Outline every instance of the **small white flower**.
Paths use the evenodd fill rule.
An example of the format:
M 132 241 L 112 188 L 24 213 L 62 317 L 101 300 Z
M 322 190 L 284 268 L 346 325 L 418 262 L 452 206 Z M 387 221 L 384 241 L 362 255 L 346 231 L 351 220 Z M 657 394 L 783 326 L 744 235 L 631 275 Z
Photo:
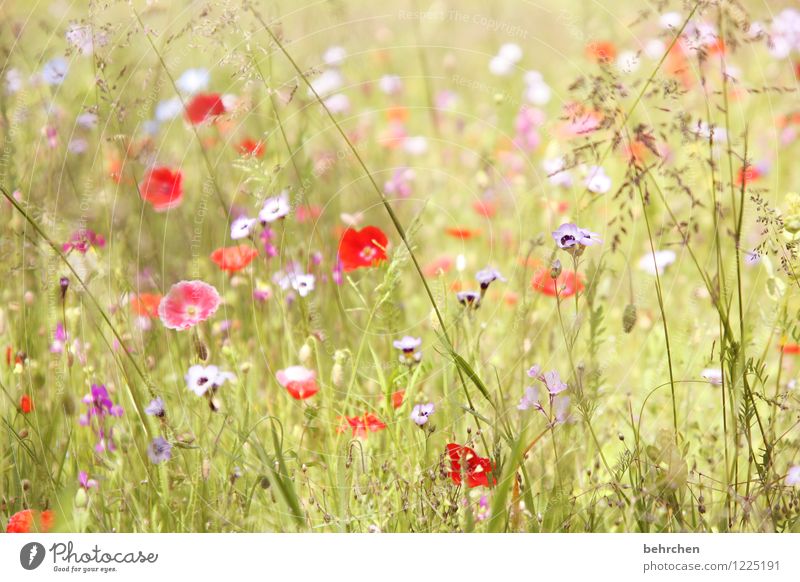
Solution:
M 291 210 L 287 191 L 283 191 L 278 197 L 272 197 L 267 199 L 258 215 L 259 220 L 264 224 L 273 222 L 288 215 Z
M 323 55 L 323 60 L 326 65 L 333 67 L 340 67 L 343 63 L 347 56 L 347 52 L 346 49 L 340 46 L 330 46 Z
M 383 75 L 379 81 L 379 87 L 382 92 L 388 95 L 395 95 L 399 93 L 403 90 L 403 83 L 398 75 Z
M 680 27 L 683 21 L 683 18 L 681 14 L 677 12 L 668 12 L 661 15 L 660 19 L 660 24 L 662 28 L 667 29 L 676 29 Z
M 332 95 L 324 100 L 325 105 L 331 113 L 338 114 L 347 113 L 350 109 L 350 99 L 344 94 L 339 93 Z
M 619 56 L 617 60 L 617 68 L 624 73 L 632 73 L 639 69 L 640 63 L 640 59 L 637 53 L 633 51 L 624 51 Z
M 660 59 L 663 56 L 666 49 L 664 42 L 658 39 L 650 39 L 646 44 L 644 49 L 644 53 L 649 59 L 654 60 Z
M 160 122 L 165 122 L 173 119 L 179 115 L 183 109 L 183 105 L 179 97 L 175 97 L 168 100 L 164 100 L 159 102 L 156 107 L 155 114 L 156 120 Z
M 705 368 L 701 373 L 701 377 L 708 381 L 712 385 L 718 386 L 722 384 L 722 371 L 717 368 Z
M 203 396 L 211 389 L 216 389 L 223 385 L 227 380 L 235 380 L 235 376 L 231 373 L 222 371 L 216 366 L 212 365 L 208 366 L 194 365 L 188 369 L 185 379 L 188 388 L 198 396 Z
M 428 149 L 427 139 L 423 136 L 410 136 L 404 140 L 403 145 L 404 150 L 409 154 L 418 156 L 426 153 Z
M 605 173 L 603 168 L 599 166 L 590 166 L 585 182 L 586 188 L 590 191 L 597 194 L 603 194 L 608 192 L 611 188 L 612 183 L 610 178 Z
M 182 74 L 176 81 L 176 85 L 181 92 L 191 95 L 204 90 L 209 86 L 210 76 L 208 70 L 201 68 L 193 68 L 185 70 Z
M 435 405 L 432 403 L 414 405 L 411 415 L 411 419 L 419 426 L 423 426 L 428 422 L 429 418 L 435 411 Z
M 256 223 L 256 219 L 250 218 L 245 215 L 234 220 L 231 226 L 231 240 L 237 240 L 249 237 L 252 231 L 253 227 Z
M 299 274 L 291 276 L 291 287 L 302 297 L 306 297 L 315 287 L 315 277 L 311 274 Z
M 47 62 L 43 67 L 41 74 L 41 77 L 44 83 L 52 86 L 59 85 L 63 82 L 69 67 L 67 60 L 61 57 L 56 57 Z
M 311 85 L 316 93 L 321 97 L 325 97 L 338 91 L 343 86 L 343 77 L 336 69 L 328 69 L 311 81 Z M 309 89 L 308 93 L 310 97 L 314 97 L 314 93 Z
M 518 63 L 522 58 L 523 54 L 520 46 L 514 43 L 504 43 L 498 51 L 498 57 L 502 58 L 514 64 Z
M 549 182 L 553 185 L 568 188 L 572 186 L 573 180 L 569 171 L 565 169 L 565 161 L 563 157 L 558 157 L 556 158 L 548 159 L 544 160 L 542 164 L 543 168 L 547 174 Z
M 661 250 L 654 253 L 647 253 L 641 258 L 638 264 L 640 269 L 651 275 L 662 274 L 667 267 L 675 262 L 676 258 L 676 253 L 671 250 Z

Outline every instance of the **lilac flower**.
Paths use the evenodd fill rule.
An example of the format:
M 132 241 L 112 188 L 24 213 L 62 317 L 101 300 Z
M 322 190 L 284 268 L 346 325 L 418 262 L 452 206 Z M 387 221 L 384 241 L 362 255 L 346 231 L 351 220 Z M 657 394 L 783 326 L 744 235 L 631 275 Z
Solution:
M 599 166 L 593 166 L 589 168 L 587 176 L 584 183 L 587 189 L 591 192 L 598 194 L 606 194 L 611 188 L 611 180 L 605 173 L 604 169 Z
M 332 272 L 332 279 L 336 285 L 342 285 L 343 281 L 343 265 L 340 259 L 337 257 L 336 263 Z
M 81 487 L 85 490 L 93 488 L 97 488 L 99 484 L 95 479 L 89 479 L 87 471 L 80 471 L 78 479 Z
M 435 407 L 434 403 L 429 403 L 425 404 L 418 404 L 414 406 L 411 415 L 411 419 L 420 427 L 424 425 L 428 422 L 429 418 L 435 411 Z
M 120 417 L 124 414 L 122 407 L 114 404 L 109 396 L 105 385 L 93 385 L 90 392 L 82 400 L 87 407 L 87 412 L 79 417 L 79 425 L 92 427 L 98 440 L 95 447 L 96 452 L 111 451 L 117 450 L 113 438 L 113 427 L 107 427 L 108 417 Z
M 532 409 L 544 412 L 544 410 L 538 399 L 538 391 L 533 387 L 528 387 L 516 408 L 519 410 L 525 410 Z
M 65 347 L 68 340 L 68 335 L 65 330 L 63 325 L 60 321 L 56 326 L 54 333 L 53 341 L 50 346 L 50 353 L 59 354 L 63 353 Z
M 185 380 L 189 389 L 199 396 L 203 396 L 209 393 L 213 393 L 228 380 L 235 380 L 235 376 L 230 372 L 221 371 L 218 367 L 213 365 L 208 366 L 194 365 L 190 367 L 185 376 Z
M 550 395 L 554 396 L 562 392 L 568 388 L 568 385 L 562 381 L 558 372 L 556 371 L 551 371 L 543 374 L 541 378 Z
M 278 256 L 278 250 L 272 243 L 275 236 L 273 231 L 270 228 L 266 227 L 261 232 L 260 238 L 263 243 L 264 249 L 266 256 L 270 258 Z
M 249 237 L 253 227 L 257 223 L 256 219 L 253 219 L 246 216 L 241 216 L 233 221 L 231 225 L 231 240 L 237 240 Z
M 159 396 L 151 401 L 145 409 L 146 414 L 160 418 L 163 418 L 165 415 L 165 408 L 163 400 Z
M 552 232 L 552 236 L 559 248 L 580 254 L 585 246 L 592 246 L 602 242 L 598 234 L 579 227 L 572 223 L 561 224 L 557 231 Z
M 395 170 L 391 178 L 385 182 L 384 187 L 387 194 L 396 195 L 405 199 L 413 193 L 412 184 L 415 178 L 415 172 L 409 168 L 400 168 Z
M 259 212 L 258 217 L 262 224 L 270 223 L 285 217 L 290 213 L 291 209 L 289 201 L 288 193 L 285 189 L 279 196 L 269 198 L 265 201 L 261 211 Z
M 485 494 L 480 497 L 478 505 L 478 510 L 475 516 L 477 522 L 481 522 L 487 520 L 491 515 L 491 510 L 489 506 L 488 498 Z
M 527 375 L 532 378 L 539 378 L 541 374 L 541 367 L 538 365 L 534 365 L 528 370 Z
M 701 377 L 708 381 L 711 385 L 718 386 L 722 385 L 722 381 L 723 379 L 721 370 L 717 368 L 705 368 L 701 373 Z
M 486 268 L 476 273 L 476 279 L 479 283 L 483 293 L 489 287 L 491 283 L 497 280 L 504 282 L 506 282 L 506 280 L 499 271 L 489 267 Z
M 44 83 L 51 86 L 59 85 L 63 82 L 69 67 L 67 60 L 62 57 L 56 57 L 45 63 L 41 73 L 41 77 Z
M 153 439 L 147 449 L 148 456 L 152 463 L 157 464 L 170 460 L 171 456 L 172 445 L 167 440 L 160 436 Z
M 416 351 L 421 345 L 423 339 L 410 336 L 405 336 L 398 340 L 393 340 L 393 347 L 402 351 L 400 358 L 400 362 L 412 364 L 419 362 L 422 357 L 421 351 Z
M 795 465 L 790 467 L 787 473 L 785 480 L 785 484 L 791 486 L 796 486 L 800 485 L 800 465 Z

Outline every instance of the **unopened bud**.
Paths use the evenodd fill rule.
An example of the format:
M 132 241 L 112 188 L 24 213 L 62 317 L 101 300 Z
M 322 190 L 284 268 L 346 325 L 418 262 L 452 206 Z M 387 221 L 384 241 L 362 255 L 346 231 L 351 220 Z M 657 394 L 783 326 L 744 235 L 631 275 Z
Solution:
M 555 259 L 551 264 L 550 273 L 550 277 L 555 280 L 559 277 L 562 272 L 562 267 L 561 263 L 559 259 Z
M 623 319 L 623 329 L 625 333 L 630 333 L 636 323 L 637 319 L 637 310 L 635 304 L 629 304 L 624 308 Z

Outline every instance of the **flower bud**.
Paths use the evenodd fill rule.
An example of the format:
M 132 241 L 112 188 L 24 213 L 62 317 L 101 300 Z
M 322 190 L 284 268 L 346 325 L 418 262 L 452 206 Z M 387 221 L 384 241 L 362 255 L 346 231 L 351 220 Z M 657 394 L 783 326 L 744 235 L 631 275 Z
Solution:
M 559 259 L 555 259 L 551 264 L 550 273 L 550 277 L 555 280 L 559 277 L 562 272 L 562 267 L 561 263 Z
M 74 503 L 75 507 L 80 508 L 85 508 L 88 504 L 88 496 L 86 491 L 83 487 L 79 487 L 77 491 L 74 499 Z
M 623 329 L 625 333 L 630 333 L 636 323 L 637 319 L 637 310 L 635 304 L 630 304 L 625 307 L 623 315 Z

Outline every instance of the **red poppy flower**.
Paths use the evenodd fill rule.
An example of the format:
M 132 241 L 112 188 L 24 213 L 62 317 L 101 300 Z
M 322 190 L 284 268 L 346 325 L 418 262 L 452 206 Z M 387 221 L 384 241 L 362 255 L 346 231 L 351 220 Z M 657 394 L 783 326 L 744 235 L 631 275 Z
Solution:
M 599 62 L 608 62 L 614 59 L 617 53 L 615 45 L 609 41 L 594 41 L 586 44 L 586 55 Z
M 131 298 L 131 308 L 140 316 L 151 318 L 158 318 L 158 307 L 161 301 L 163 295 L 150 293 L 142 293 Z
M 563 298 L 570 297 L 584 289 L 582 278 L 571 271 L 563 271 L 555 282 L 550 276 L 550 271 L 547 269 L 540 269 L 534 276 L 532 280 L 532 288 L 542 294 L 555 297 L 557 295 Z
M 20 399 L 20 408 L 23 413 L 27 414 L 33 411 L 34 407 L 33 402 L 30 396 L 24 393 Z
M 478 486 L 492 486 L 496 484 L 496 478 L 492 475 L 493 467 L 489 458 L 484 458 L 478 457 L 474 450 L 468 447 L 453 443 L 446 444 L 446 450 L 451 462 L 451 470 L 450 475 L 453 482 L 460 485 L 462 482 L 462 472 L 467 478 L 467 487 L 472 488 Z
M 173 172 L 170 168 L 164 167 L 156 167 L 149 170 L 145 175 L 140 185 L 140 191 L 142 199 L 150 203 L 156 211 L 161 212 L 176 207 L 180 204 L 183 195 L 182 184 L 182 173 L 178 170 Z
M 360 268 L 373 266 L 386 260 L 387 256 L 385 251 L 388 244 L 388 238 L 382 230 L 375 226 L 366 226 L 359 231 L 352 228 L 346 228 L 339 245 L 338 254 L 344 271 L 349 272 Z
M 386 426 L 374 413 L 366 413 L 360 416 L 342 418 L 345 422 L 337 430 L 338 433 L 344 432 L 349 426 L 352 430 L 353 437 L 365 438 L 370 432 L 377 432 L 386 428 Z
M 319 391 L 319 387 L 316 381 L 316 372 L 308 369 L 302 366 L 291 366 L 285 369 L 279 370 L 276 374 L 277 380 L 289 393 L 293 398 L 300 400 L 312 397 Z
M 795 355 L 800 354 L 800 345 L 793 343 L 786 343 L 788 344 L 783 344 L 779 346 L 781 350 L 784 354 Z
M 740 168 L 737 174 L 736 181 L 736 185 L 746 185 L 752 182 L 756 181 L 761 178 L 761 173 L 757 167 L 748 165 L 748 166 Z
M 398 409 L 403 403 L 405 394 L 405 390 L 398 390 L 393 392 L 391 396 L 391 400 L 393 408 Z
M 46 510 L 39 513 L 29 509 L 26 509 L 13 514 L 9 519 L 5 533 L 17 533 L 46 532 L 53 528 L 54 521 L 54 515 L 52 511 Z M 35 521 L 38 513 L 38 525 Z
M 481 232 L 479 229 L 473 229 L 457 227 L 449 227 L 445 229 L 445 233 L 449 236 L 463 240 L 468 240 L 480 236 Z
M 225 108 L 220 95 L 215 93 L 206 94 L 202 93 L 196 95 L 186 106 L 186 118 L 194 125 L 200 124 L 209 119 L 225 113 Z
M 489 218 L 495 216 L 497 210 L 497 206 L 495 202 L 491 201 L 484 201 L 478 200 L 473 202 L 472 207 L 475 212 L 482 216 Z
M 265 144 L 260 141 L 256 141 L 250 138 L 245 138 L 238 143 L 236 147 L 237 151 L 242 155 L 250 155 L 259 158 L 263 157 L 265 150 Z
M 222 247 L 215 250 L 210 256 L 211 260 L 220 267 L 221 270 L 233 273 L 242 270 L 253 261 L 258 254 L 256 249 L 248 245 L 240 245 L 231 247 Z

